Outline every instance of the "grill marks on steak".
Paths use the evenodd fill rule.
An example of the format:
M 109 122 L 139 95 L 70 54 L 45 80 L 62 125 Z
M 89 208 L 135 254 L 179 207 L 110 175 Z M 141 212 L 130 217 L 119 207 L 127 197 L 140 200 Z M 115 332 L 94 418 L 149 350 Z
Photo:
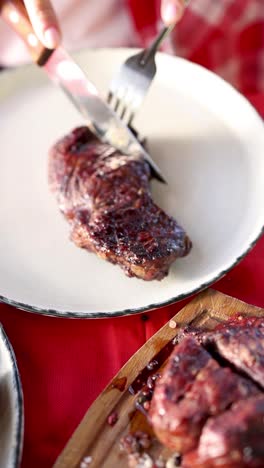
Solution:
M 244 401 L 240 401 L 232 406 L 230 410 L 223 413 L 217 417 L 208 419 L 203 429 L 198 449 L 186 455 L 182 466 L 185 468 L 212 468 L 220 466 L 226 468 L 237 468 L 250 467 L 263 468 L 264 464 L 264 395 L 259 395 Z
M 192 337 L 186 337 L 176 348 L 169 358 L 168 364 L 164 370 L 161 377 L 156 384 L 150 407 L 149 418 L 154 429 L 159 439 L 167 446 L 180 452 L 184 444 L 189 445 L 188 439 L 188 433 L 185 432 L 186 440 L 182 441 L 182 433 L 179 428 L 179 415 L 178 403 L 183 399 L 185 394 L 191 387 L 198 373 L 210 360 L 210 356 L 204 349 L 200 347 Z
M 100 257 L 122 267 L 128 276 L 135 276 L 144 280 L 161 279 L 168 274 L 169 267 L 177 258 L 187 255 L 191 248 L 191 242 L 184 231 L 173 218 L 169 216 L 154 203 L 151 197 L 150 186 L 151 175 L 149 165 L 140 154 L 131 157 L 121 154 L 109 146 L 98 141 L 86 127 L 82 127 L 75 130 L 60 141 L 51 149 L 49 163 L 49 180 L 51 189 L 56 195 L 60 209 L 71 224 L 71 238 L 77 246 L 84 248 L 95 253 Z
M 154 429 L 158 437 L 165 445 L 178 452 L 185 453 L 197 446 L 203 425 L 210 416 L 217 415 L 223 411 L 236 401 L 259 393 L 258 388 L 250 381 L 235 374 L 228 368 L 223 368 L 211 357 L 209 353 L 198 344 L 193 337 L 186 337 L 175 349 L 171 356 L 168 364 L 160 380 L 157 382 L 150 408 L 149 416 Z
M 263 318 L 241 319 L 237 318 L 225 325 L 221 325 L 215 332 L 204 334 L 201 341 L 206 346 L 217 352 L 220 356 L 232 364 L 240 371 L 247 375 L 256 382 L 264 389 L 264 322 Z
M 195 467 L 204 468 L 216 467 L 245 468 L 264 466 L 264 449 L 261 445 L 264 433 L 263 403 L 264 395 L 261 389 L 264 366 L 263 357 L 264 345 L 263 340 L 264 318 L 242 318 L 238 317 L 212 332 L 200 332 L 196 330 L 186 330 L 181 333 L 179 344 L 172 353 L 162 375 L 155 388 L 149 412 L 149 417 L 158 438 L 168 447 L 184 454 L 182 467 L 187 468 Z M 260 435 L 253 436 L 258 430 Z M 213 348 L 213 354 L 209 353 Z

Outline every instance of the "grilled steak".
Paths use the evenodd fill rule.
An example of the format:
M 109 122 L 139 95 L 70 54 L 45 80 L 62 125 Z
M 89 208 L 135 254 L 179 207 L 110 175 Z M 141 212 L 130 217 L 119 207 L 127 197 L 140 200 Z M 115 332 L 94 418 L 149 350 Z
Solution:
M 206 347 L 217 353 L 223 358 L 250 377 L 264 389 L 264 318 L 243 318 L 239 317 L 221 326 L 214 332 L 203 335 L 202 342 Z
M 181 442 L 180 435 L 178 430 L 178 402 L 182 399 L 184 395 L 190 388 L 196 376 L 203 367 L 207 364 L 210 359 L 210 355 L 201 347 L 196 342 L 192 337 L 188 337 L 180 343 L 170 357 L 167 365 L 161 377 L 156 384 L 153 397 L 151 403 L 149 414 L 149 418 L 156 434 L 161 442 L 167 446 L 179 450 L 179 446 Z M 189 446 L 189 442 L 187 439 L 184 445 Z
M 149 417 L 155 432 L 160 440 L 167 446 L 179 452 L 184 453 L 196 447 L 198 443 L 202 428 L 208 417 L 221 413 L 234 402 L 259 393 L 258 388 L 250 381 L 235 374 L 228 368 L 222 368 L 191 336 L 183 339 L 172 354 L 160 380 L 157 382 L 150 408 Z
M 184 231 L 173 218 L 169 216 L 154 203 L 151 197 L 150 186 L 151 175 L 149 166 L 140 153 L 132 157 L 121 154 L 109 146 L 98 141 L 86 127 L 82 127 L 75 130 L 61 140 L 51 149 L 49 163 L 49 181 L 51 190 L 55 193 L 60 209 L 71 225 L 71 238 L 77 246 L 95 253 L 100 257 L 120 266 L 128 276 L 133 276 L 146 280 L 160 280 L 166 276 L 171 265 L 177 258 L 187 255 L 191 248 L 191 242 Z
M 183 459 L 182 467 L 187 468 L 212 468 L 216 467 L 227 468 L 263 468 L 264 464 L 264 395 L 252 398 L 245 401 L 241 401 L 236 404 L 228 411 L 215 418 L 210 418 L 205 425 L 202 432 L 199 445 L 197 450 L 186 455 Z
M 190 328 L 185 329 L 176 337 L 178 342 L 171 355 L 161 377 L 156 383 L 148 415 L 149 419 L 158 438 L 166 446 L 182 454 L 182 468 L 212 468 L 220 466 L 224 468 L 264 468 L 264 399 L 263 386 L 264 364 L 264 318 L 253 317 L 249 318 L 236 317 L 211 332 L 206 332 Z

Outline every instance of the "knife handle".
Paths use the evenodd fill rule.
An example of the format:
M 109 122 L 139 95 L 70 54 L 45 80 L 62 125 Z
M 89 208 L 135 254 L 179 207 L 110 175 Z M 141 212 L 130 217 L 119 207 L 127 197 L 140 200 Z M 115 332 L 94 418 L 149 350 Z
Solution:
M 45 47 L 38 38 L 35 33 L 32 26 L 23 2 L 22 0 L 0 0 L 0 15 L 3 19 L 20 37 L 23 41 L 27 47 L 31 55 L 34 62 L 40 66 L 44 65 L 53 52 L 53 50 Z

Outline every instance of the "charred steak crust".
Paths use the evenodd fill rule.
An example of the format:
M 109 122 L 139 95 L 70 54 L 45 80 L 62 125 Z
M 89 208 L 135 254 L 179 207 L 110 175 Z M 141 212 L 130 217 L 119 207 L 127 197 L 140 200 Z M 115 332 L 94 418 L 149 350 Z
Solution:
M 161 378 L 156 385 L 150 408 L 149 417 L 155 432 L 165 445 L 174 450 L 185 453 L 196 447 L 204 424 L 209 417 L 221 413 L 233 403 L 259 393 L 259 389 L 250 381 L 235 374 L 228 368 L 222 368 L 196 341 L 193 336 L 185 338 L 175 349 Z
M 178 344 L 170 356 L 161 378 L 157 381 L 150 406 L 148 417 L 159 440 L 168 447 L 182 454 L 182 467 L 187 468 L 195 467 L 207 468 L 220 466 L 224 468 L 251 468 L 264 466 L 264 432 L 264 396 L 262 380 L 264 369 L 263 352 L 264 318 L 246 318 L 236 317 L 211 332 L 202 332 L 196 329 L 187 328 L 179 334 Z
M 51 190 L 55 193 L 60 209 L 71 225 L 71 238 L 76 245 L 87 250 L 95 253 L 100 257 L 120 266 L 128 276 L 134 276 L 145 280 L 162 279 L 167 275 L 171 265 L 177 258 L 187 255 L 191 248 L 191 242 L 185 232 L 173 218 L 169 216 L 154 203 L 151 197 L 150 186 L 151 175 L 149 165 L 140 154 L 132 156 L 123 155 L 109 146 L 98 141 L 87 127 L 81 127 L 76 129 L 53 146 L 50 152 L 49 163 L 49 182 Z
M 217 330 L 211 333 L 204 334 L 201 341 L 206 347 L 210 347 L 222 357 L 233 365 L 240 371 L 247 375 L 257 383 L 264 389 L 264 322 L 263 318 L 250 318 L 248 319 L 239 317 L 226 324 L 219 326 Z
M 263 468 L 264 464 L 264 395 L 259 395 L 244 401 L 240 401 L 232 406 L 230 410 L 223 413 L 217 417 L 208 419 L 203 429 L 200 439 L 198 449 L 186 455 L 182 467 L 187 468 L 212 468 L 216 467 L 233 468 Z

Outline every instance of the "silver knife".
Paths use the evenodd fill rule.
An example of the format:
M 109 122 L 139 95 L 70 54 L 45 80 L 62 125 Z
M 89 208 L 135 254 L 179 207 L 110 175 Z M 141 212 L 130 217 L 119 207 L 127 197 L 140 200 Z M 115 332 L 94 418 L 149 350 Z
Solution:
M 154 176 L 162 182 L 165 182 L 160 170 L 157 165 L 130 130 L 117 116 L 114 112 L 100 96 L 94 84 L 89 81 L 83 71 L 62 47 L 52 50 L 45 48 L 38 39 L 34 32 L 23 3 L 21 0 L 0 0 L 0 12 L 2 17 L 23 40 L 30 52 L 35 63 L 45 70 L 51 80 L 61 87 L 84 118 L 91 131 L 102 141 L 109 144 L 124 153 L 130 155 L 137 153 L 142 153 L 150 165 Z

